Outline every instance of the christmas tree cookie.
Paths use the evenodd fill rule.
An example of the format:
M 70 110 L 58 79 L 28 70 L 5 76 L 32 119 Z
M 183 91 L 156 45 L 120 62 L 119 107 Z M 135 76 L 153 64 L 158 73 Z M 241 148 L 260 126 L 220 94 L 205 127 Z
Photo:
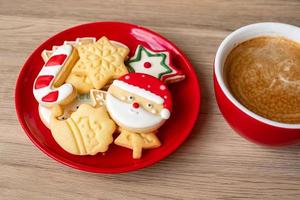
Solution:
M 172 62 L 170 54 L 168 51 L 154 51 L 146 48 L 140 45 L 138 45 L 135 52 L 134 56 L 130 58 L 131 59 L 127 62 L 128 64 L 129 69 L 131 72 L 142 73 L 154 76 L 155 77 L 166 83 L 172 83 L 180 81 L 184 79 L 185 75 L 179 70 L 175 68 L 172 64 Z

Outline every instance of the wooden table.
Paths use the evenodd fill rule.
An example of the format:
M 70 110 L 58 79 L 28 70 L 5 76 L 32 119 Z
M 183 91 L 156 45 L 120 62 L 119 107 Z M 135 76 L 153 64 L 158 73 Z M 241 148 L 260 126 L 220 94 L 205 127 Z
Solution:
M 0 94 L 1 98 L 0 103 L 0 199 L 131 199 L 296 199 L 300 199 L 300 146 L 295 146 L 277 149 L 270 149 L 255 145 L 238 136 L 225 122 L 217 107 L 214 96 L 212 77 L 212 66 L 217 47 L 227 34 L 241 26 L 255 22 L 270 21 L 284 22 L 300 26 L 300 2 L 296 0 L 284 1 L 275 0 L 269 1 L 252 0 L 247 2 L 238 0 L 226 1 L 199 0 L 137 1 L 81 1 L 61 0 L 56 2 L 13 0 L 0 0 Z M 22 64 L 35 47 L 52 35 L 71 26 L 87 22 L 104 21 L 125 21 L 147 27 L 167 37 L 186 53 L 197 72 L 201 84 L 202 94 L 201 112 L 195 128 L 185 143 L 172 155 L 151 167 L 131 173 L 112 175 L 95 174 L 78 171 L 62 165 L 46 156 L 32 144 L 21 128 L 15 114 L 14 103 L 14 94 L 15 82 Z

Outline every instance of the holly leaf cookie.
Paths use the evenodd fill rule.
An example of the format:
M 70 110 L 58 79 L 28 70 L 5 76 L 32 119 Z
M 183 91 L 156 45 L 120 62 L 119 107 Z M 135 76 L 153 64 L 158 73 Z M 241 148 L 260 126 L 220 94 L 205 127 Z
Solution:
M 172 83 L 180 81 L 184 79 L 185 75 L 179 70 L 174 67 L 171 60 L 170 53 L 167 51 L 153 51 L 142 46 L 143 45 L 138 45 L 136 49 L 135 53 L 133 57 L 131 57 L 127 63 L 129 67 L 129 71 L 133 72 L 142 73 L 154 76 L 155 77 L 166 83 Z
M 127 57 L 129 50 L 125 45 L 122 45 L 113 43 L 105 37 L 101 37 L 97 42 L 93 43 L 87 43 L 74 46 L 78 49 L 79 59 L 73 68 L 69 76 L 66 81 L 67 83 L 71 83 L 77 90 L 80 93 L 88 93 L 92 89 L 100 89 L 102 88 L 113 79 L 116 79 L 123 75 L 128 73 L 127 69 L 124 63 L 124 61 Z

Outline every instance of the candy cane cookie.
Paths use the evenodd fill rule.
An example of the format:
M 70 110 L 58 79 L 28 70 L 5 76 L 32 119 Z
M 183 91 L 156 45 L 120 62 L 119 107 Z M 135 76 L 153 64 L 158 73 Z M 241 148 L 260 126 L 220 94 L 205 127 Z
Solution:
M 77 50 L 71 45 L 62 45 L 56 49 L 48 60 L 44 65 L 35 80 L 33 87 L 33 93 L 36 99 L 40 104 L 44 106 L 51 107 L 54 105 L 64 105 L 70 103 L 76 96 L 76 89 L 70 84 L 64 83 L 72 68 L 78 59 L 79 58 Z

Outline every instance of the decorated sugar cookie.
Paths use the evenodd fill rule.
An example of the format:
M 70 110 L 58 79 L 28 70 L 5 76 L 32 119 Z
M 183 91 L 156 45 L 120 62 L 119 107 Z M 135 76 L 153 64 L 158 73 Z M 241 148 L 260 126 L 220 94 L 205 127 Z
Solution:
M 128 73 L 127 69 L 124 62 L 127 58 L 129 51 L 128 47 L 119 43 L 115 42 L 111 42 L 108 38 L 102 37 L 97 41 L 93 43 L 87 43 L 75 45 L 78 51 L 79 55 L 79 59 L 77 63 L 76 63 L 66 81 L 66 82 L 71 84 L 77 89 L 78 93 L 88 93 L 92 89 L 102 89 L 103 87 L 114 79 L 116 79 L 123 75 Z
M 179 70 L 174 67 L 171 60 L 170 53 L 167 51 L 158 51 L 156 52 L 146 48 L 140 45 L 138 45 L 135 52 L 134 56 L 129 59 L 128 64 L 130 71 L 139 73 L 143 73 L 151 75 L 161 80 L 166 83 L 172 83 L 180 81 L 184 79 L 185 75 Z
M 50 129 L 53 137 L 58 144 L 66 151 L 72 154 L 77 155 L 94 155 L 100 152 L 107 152 L 109 145 L 114 141 L 112 136 L 116 128 L 115 124 L 110 118 L 104 106 L 97 107 L 87 104 L 83 104 L 74 112 L 73 112 L 69 118 L 65 120 L 60 120 L 56 117 L 62 116 L 62 112 L 61 107 L 55 107 L 52 109 L 52 113 L 50 121 Z
M 92 89 L 91 91 L 90 89 L 90 93 L 84 94 L 78 94 L 74 100 L 70 103 L 69 104 L 62 107 L 62 113 L 63 114 L 56 118 L 59 120 L 64 120 L 69 118 L 73 112 L 74 112 L 78 109 L 80 105 L 84 104 L 88 104 L 93 106 L 96 107 L 103 106 L 105 102 L 106 91 Z M 49 128 L 51 116 L 52 109 L 48 107 L 42 106 L 44 105 L 39 105 L 38 109 L 39 111 L 39 115 L 41 119 L 45 126 Z
M 44 107 L 39 107 L 40 115 L 44 122 L 49 128 L 55 141 L 65 150 L 70 153 L 76 155 L 94 155 L 100 152 L 107 152 L 109 145 L 114 141 L 112 136 L 116 128 L 115 124 L 110 118 L 104 105 L 105 92 L 100 90 L 91 90 L 90 94 L 86 94 L 78 95 L 74 101 L 66 106 L 55 106 L 51 109 Z
M 78 54 L 76 49 L 70 45 L 62 45 L 57 48 L 53 53 L 49 59 L 44 65 L 35 80 L 33 87 L 33 93 L 37 101 L 42 105 L 50 107 L 54 105 L 64 105 L 70 103 L 76 96 L 76 91 L 72 85 L 64 83 L 71 70 L 75 63 L 78 59 Z
M 88 44 L 92 44 L 96 42 L 97 41 L 95 37 L 83 37 L 79 38 L 75 38 L 77 39 L 73 41 L 64 41 L 63 45 L 71 45 L 75 47 L 78 46 Z M 53 53 L 59 46 L 53 46 L 51 50 L 43 50 L 41 54 L 42 57 L 45 62 L 47 62 L 49 58 L 50 58 Z M 122 47 L 129 50 L 129 48 L 125 45 L 122 43 L 116 41 L 110 40 L 111 43 L 116 47 Z
M 100 152 L 106 152 L 113 141 L 113 134 L 117 129 L 120 134 L 113 142 L 117 145 L 131 149 L 133 158 L 138 159 L 142 157 L 142 150 L 156 148 L 162 144 L 157 136 L 158 130 L 171 115 L 172 107 L 172 97 L 165 84 L 180 81 L 185 78 L 184 74 L 173 66 L 169 51 L 154 51 L 139 45 L 136 50 L 135 55 L 127 62 L 132 73 L 128 73 L 124 61 L 128 59 L 129 48 L 123 44 L 103 37 L 98 40 L 92 37 L 85 37 L 70 41 L 65 41 L 62 46 L 53 46 L 51 50 L 44 50 L 42 54 L 45 64 L 35 81 L 33 91 L 35 97 L 39 103 L 39 114 L 42 121 L 50 130 L 55 141 L 66 151 L 75 155 L 94 155 Z
M 106 105 L 109 112 L 112 117 L 120 126 L 129 130 L 140 132 L 150 132 L 159 128 L 170 116 L 172 105 L 172 100 L 170 92 L 163 82 L 149 75 L 138 73 L 130 73 L 114 81 L 108 90 L 106 97 Z
M 156 131 L 170 116 L 172 108 L 172 97 L 167 87 L 163 82 L 152 76 L 140 73 L 131 73 L 121 77 L 117 80 L 115 80 L 109 88 L 106 95 L 106 106 L 109 113 L 112 118 L 120 127 L 121 132 L 119 136 L 115 141 L 115 144 L 128 148 L 133 149 L 133 158 L 141 158 L 141 150 L 144 148 L 155 148 L 161 145 L 156 135 Z M 125 135 L 130 135 L 130 137 L 125 137 Z M 146 138 L 152 138 L 150 140 Z

